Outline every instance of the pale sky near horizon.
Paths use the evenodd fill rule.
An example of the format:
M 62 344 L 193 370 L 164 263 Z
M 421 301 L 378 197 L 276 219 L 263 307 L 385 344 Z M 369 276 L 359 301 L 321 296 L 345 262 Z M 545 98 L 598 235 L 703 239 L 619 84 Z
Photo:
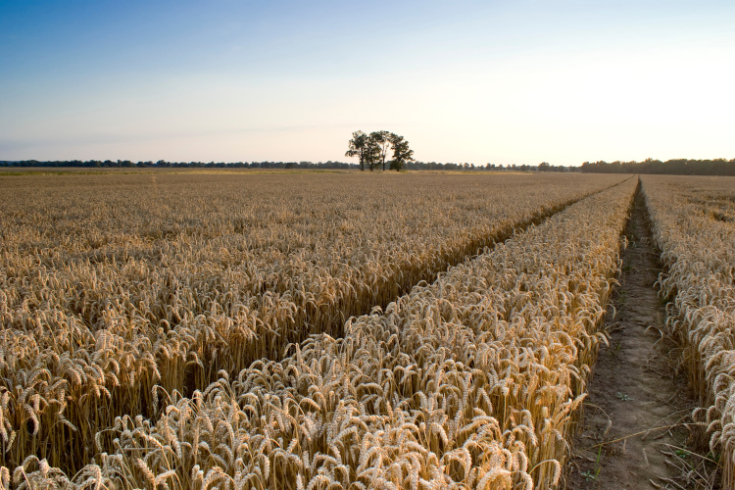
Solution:
M 343 155 L 352 131 L 386 129 L 406 136 L 418 160 L 448 162 L 578 165 L 585 161 L 687 158 L 735 158 L 735 1 L 724 1 L 382 1 L 366 3 L 331 1 L 298 2 L 208 1 L 0 1 L 0 160 L 110 159 L 188 161 L 352 161 Z

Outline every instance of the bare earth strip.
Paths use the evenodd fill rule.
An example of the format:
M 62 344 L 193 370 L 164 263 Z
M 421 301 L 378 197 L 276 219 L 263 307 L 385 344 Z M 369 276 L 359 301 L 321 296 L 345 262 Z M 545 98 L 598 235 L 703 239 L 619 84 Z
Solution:
M 691 413 L 692 403 L 685 393 L 686 381 L 677 376 L 674 361 L 676 346 L 660 334 L 665 320 L 665 309 L 654 285 L 661 271 L 657 254 L 652 246 L 649 222 L 642 196 L 638 191 L 630 221 L 626 230 L 628 245 L 622 256 L 624 263 L 619 285 L 612 301 L 616 311 L 609 311 L 606 328 L 610 334 L 609 347 L 601 346 L 584 411 L 584 419 L 574 444 L 575 453 L 568 466 L 567 489 L 607 489 L 696 488 L 680 485 L 682 470 L 694 456 L 684 449 L 689 434 L 681 422 Z

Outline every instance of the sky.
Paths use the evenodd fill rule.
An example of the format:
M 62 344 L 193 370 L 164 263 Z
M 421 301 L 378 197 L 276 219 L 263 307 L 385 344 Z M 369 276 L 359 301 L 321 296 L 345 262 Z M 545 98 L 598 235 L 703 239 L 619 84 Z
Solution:
M 735 157 L 735 2 L 702 0 L 496 1 L 227 1 L 0 0 L 0 160 L 128 159 L 134 161 L 351 161 L 344 156 L 352 131 L 388 130 L 405 136 L 419 161 L 468 163 L 581 165 L 584 161 Z

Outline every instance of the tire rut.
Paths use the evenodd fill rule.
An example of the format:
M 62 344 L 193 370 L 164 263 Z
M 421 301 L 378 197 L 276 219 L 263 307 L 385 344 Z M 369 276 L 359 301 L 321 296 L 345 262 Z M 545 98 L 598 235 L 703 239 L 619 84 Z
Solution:
M 654 285 L 661 271 L 659 256 L 652 243 L 649 219 L 639 182 L 626 232 L 627 248 L 622 252 L 623 269 L 608 312 L 605 328 L 609 335 L 609 346 L 601 346 L 578 427 L 579 431 L 573 443 L 574 449 L 567 467 L 567 489 L 604 489 L 703 488 L 698 486 L 690 486 L 691 480 L 686 478 L 691 462 L 699 456 L 687 452 L 687 442 L 691 436 L 686 423 L 695 404 L 686 392 L 686 379 L 677 373 L 676 363 L 677 345 L 664 335 L 665 307 Z

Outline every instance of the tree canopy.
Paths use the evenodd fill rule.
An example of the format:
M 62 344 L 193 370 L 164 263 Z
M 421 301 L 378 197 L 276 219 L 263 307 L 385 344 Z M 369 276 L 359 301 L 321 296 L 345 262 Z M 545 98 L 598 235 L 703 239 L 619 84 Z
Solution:
M 368 145 L 369 138 L 367 134 L 360 130 L 359 130 L 352 133 L 352 138 L 348 143 L 348 149 L 344 156 L 352 157 L 359 156 L 359 164 L 360 170 L 364 171 L 366 162 L 367 162 L 369 150 Z
M 378 165 L 382 165 L 382 170 L 386 171 L 386 162 L 390 168 L 399 171 L 409 162 L 414 161 L 413 151 L 404 137 L 385 130 L 375 131 L 368 135 L 359 129 L 352 133 L 352 138 L 348 143 L 348 149 L 345 156 L 358 157 L 360 170 L 364 171 L 366 165 L 372 172 Z M 392 150 L 392 159 L 387 162 L 388 150 Z
M 413 156 L 414 151 L 410 149 L 407 141 L 401 136 L 391 132 L 389 138 L 393 152 L 393 157 L 390 164 L 390 168 L 399 171 L 410 161 L 414 161 Z

